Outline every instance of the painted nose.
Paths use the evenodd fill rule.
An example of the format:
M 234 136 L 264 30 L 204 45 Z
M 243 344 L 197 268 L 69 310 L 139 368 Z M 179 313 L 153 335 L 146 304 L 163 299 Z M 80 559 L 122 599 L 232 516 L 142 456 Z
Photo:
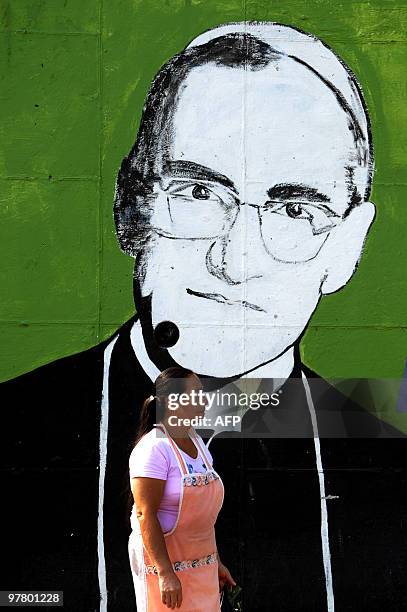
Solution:
M 257 208 L 250 206 L 241 206 L 235 220 L 227 233 L 217 238 L 208 249 L 206 256 L 206 265 L 210 274 L 230 285 L 238 285 L 244 283 L 253 278 L 258 278 L 262 277 L 259 264 L 261 260 L 257 251 L 262 243 Z

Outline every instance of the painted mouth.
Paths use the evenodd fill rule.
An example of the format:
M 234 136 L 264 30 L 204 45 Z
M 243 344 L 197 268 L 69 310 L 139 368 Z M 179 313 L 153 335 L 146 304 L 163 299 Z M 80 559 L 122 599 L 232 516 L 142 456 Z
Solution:
M 232 305 L 237 305 L 252 309 L 261 312 L 265 312 L 267 311 L 255 304 L 253 304 L 245 300 L 233 300 L 227 298 L 221 294 L 217 293 L 207 293 L 195 291 L 189 288 L 186 288 L 187 293 L 199 297 L 216 301 L 223 304 Z

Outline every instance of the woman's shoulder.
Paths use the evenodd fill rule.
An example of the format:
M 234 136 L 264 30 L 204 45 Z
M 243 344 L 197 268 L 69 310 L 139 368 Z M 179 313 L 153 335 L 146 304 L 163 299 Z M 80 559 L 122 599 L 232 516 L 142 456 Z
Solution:
M 131 455 L 136 455 L 140 453 L 153 452 L 158 452 L 165 455 L 167 458 L 168 454 L 169 448 L 168 440 L 157 432 L 156 427 L 151 430 L 143 435 L 141 439 L 137 443 L 132 450 Z
M 131 477 L 140 476 L 145 476 L 162 479 L 166 479 L 171 465 L 171 460 L 166 442 L 162 437 L 156 435 L 156 431 L 152 431 L 145 434 L 137 443 L 132 450 L 129 457 L 129 468 Z

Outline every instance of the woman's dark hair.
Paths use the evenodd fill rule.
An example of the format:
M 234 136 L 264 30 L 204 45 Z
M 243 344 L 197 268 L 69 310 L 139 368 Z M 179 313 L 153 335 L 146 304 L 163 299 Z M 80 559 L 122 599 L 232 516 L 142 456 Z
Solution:
M 180 393 L 184 391 L 184 388 L 180 388 L 180 383 L 179 379 L 187 379 L 191 376 L 195 375 L 192 370 L 178 366 L 173 366 L 161 372 L 155 382 L 155 395 L 145 399 L 141 408 L 139 422 L 133 447 L 140 441 L 143 436 L 153 429 L 154 424 L 160 422 L 164 417 L 166 405 L 166 400 L 171 393 Z M 134 502 L 131 488 L 129 492 L 128 511 L 130 512 Z

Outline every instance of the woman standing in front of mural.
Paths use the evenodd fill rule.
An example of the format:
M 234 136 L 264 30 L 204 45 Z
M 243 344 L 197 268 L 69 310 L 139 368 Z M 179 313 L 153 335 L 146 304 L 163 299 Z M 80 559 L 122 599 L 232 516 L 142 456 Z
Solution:
M 129 460 L 129 468 L 134 505 L 131 517 L 132 532 L 129 539 L 129 552 L 138 612 L 182 607 L 185 611 L 216 612 L 220 610 L 220 592 L 225 584 L 232 586 L 236 584 L 227 568 L 221 563 L 217 551 L 214 526 L 224 498 L 224 487 L 221 479 L 212 466 L 212 456 L 201 438 L 190 424 L 192 418 L 203 416 L 205 405 L 182 401 L 181 405 L 169 405 L 169 399 L 183 394 L 202 389 L 199 378 L 190 370 L 179 367 L 172 367 L 163 371 L 155 381 L 156 396 L 150 396 L 143 404 L 136 441 Z

